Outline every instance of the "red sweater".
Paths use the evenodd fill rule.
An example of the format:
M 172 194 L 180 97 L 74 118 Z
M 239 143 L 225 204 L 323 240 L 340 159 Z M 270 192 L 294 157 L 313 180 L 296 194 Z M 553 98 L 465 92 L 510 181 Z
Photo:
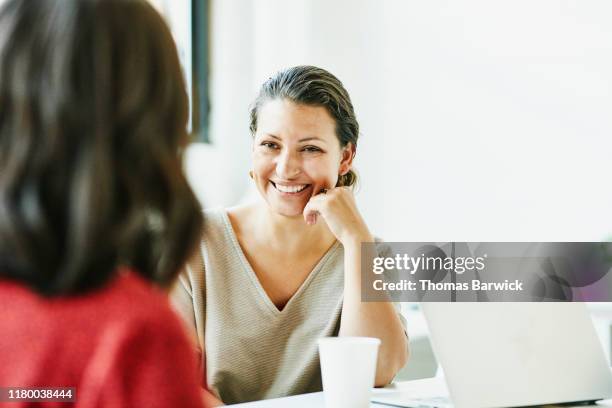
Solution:
M 80 408 L 107 407 L 203 407 L 202 390 L 198 382 L 197 364 L 193 353 L 194 347 L 184 333 L 181 323 L 171 310 L 165 295 L 133 273 L 123 273 L 102 289 L 82 296 L 45 299 L 23 286 L 15 283 L 0 281 L 0 387 L 22 387 L 35 386 L 76 387 L 76 403 L 5 402 L 0 405 L 12 408 L 35 407 L 76 407 Z

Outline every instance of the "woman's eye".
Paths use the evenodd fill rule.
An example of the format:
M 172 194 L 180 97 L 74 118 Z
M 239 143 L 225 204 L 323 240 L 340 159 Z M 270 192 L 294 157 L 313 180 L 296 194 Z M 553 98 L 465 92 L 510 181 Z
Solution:
M 319 148 L 315 146 L 307 146 L 303 148 L 303 151 L 310 152 L 321 152 L 323 151 Z
M 261 145 L 262 146 L 266 147 L 270 149 L 277 149 L 278 147 L 276 143 L 270 142 L 262 142 Z

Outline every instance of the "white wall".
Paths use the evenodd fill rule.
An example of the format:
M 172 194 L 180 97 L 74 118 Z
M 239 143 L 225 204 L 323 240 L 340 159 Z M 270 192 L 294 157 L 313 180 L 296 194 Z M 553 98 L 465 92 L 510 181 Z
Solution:
M 212 0 L 212 146 L 193 146 L 189 158 L 189 173 L 206 206 L 236 204 L 248 191 L 250 139 L 248 131 L 248 107 L 260 83 L 278 69 L 295 64 L 317 64 L 337 74 L 351 93 L 362 128 L 356 164 L 362 179 L 358 202 L 374 233 L 388 240 L 475 240 L 598 240 L 612 235 L 612 189 L 608 187 L 612 168 L 612 31 L 612 3 L 605 1 L 431 1 L 397 0 Z
M 187 171 L 194 187 L 205 207 L 226 206 L 232 205 L 240 201 L 248 187 L 250 179 L 248 178 L 250 142 L 248 127 L 249 104 L 254 94 L 253 87 L 253 29 L 254 21 L 253 0 L 212 0 L 211 5 L 211 42 L 210 89 L 211 107 L 210 130 L 212 145 L 194 144 L 188 152 L 187 159 Z
M 384 168 L 389 177 L 386 181 L 384 235 L 400 240 L 599 240 L 612 233 L 612 191 L 609 187 L 612 170 L 612 88 L 612 3 L 591 1 L 474 1 L 450 2 L 385 1 L 385 54 L 384 75 L 387 100 L 382 121 L 386 129 Z

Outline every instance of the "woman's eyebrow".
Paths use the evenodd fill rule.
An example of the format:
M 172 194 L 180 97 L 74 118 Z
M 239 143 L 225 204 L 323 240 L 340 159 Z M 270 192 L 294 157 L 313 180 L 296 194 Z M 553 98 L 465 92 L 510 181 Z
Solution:
M 321 138 L 314 136 L 310 136 L 298 140 L 299 144 L 300 143 L 306 142 L 314 140 L 320 141 L 325 143 L 325 140 Z M 282 141 L 282 139 L 278 136 L 270 133 L 266 133 L 265 136 L 269 137 Z
M 299 140 L 300 143 L 303 142 L 314 140 L 318 140 L 319 141 L 324 142 L 324 140 L 318 137 L 314 136 L 305 138 Z

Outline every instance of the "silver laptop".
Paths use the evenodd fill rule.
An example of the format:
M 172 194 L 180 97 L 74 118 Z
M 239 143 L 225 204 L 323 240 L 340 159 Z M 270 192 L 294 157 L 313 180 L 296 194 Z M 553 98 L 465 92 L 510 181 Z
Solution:
M 401 392 L 375 395 L 371 401 L 398 407 L 445 407 L 468 408 L 515 407 L 559 403 L 591 401 L 612 397 L 612 373 L 586 307 L 583 303 L 423 303 L 422 308 L 428 323 L 434 352 L 443 370 L 451 401 L 444 398 L 418 399 Z

